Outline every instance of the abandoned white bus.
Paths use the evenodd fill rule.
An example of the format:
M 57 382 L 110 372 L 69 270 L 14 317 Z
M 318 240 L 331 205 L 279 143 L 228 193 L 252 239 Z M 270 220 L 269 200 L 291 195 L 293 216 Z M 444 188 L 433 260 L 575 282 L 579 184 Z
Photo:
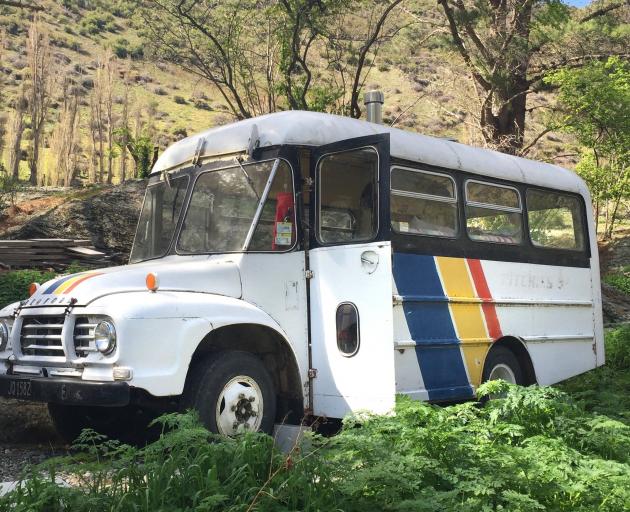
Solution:
M 299 422 L 306 416 L 339 418 L 359 409 L 382 413 L 392 409 L 396 393 L 434 402 L 470 399 L 481 382 L 495 377 L 522 384 L 552 384 L 603 364 L 604 356 L 598 256 L 588 189 L 570 170 L 354 119 L 309 112 L 282 112 L 218 127 L 175 143 L 162 154 L 152 170 L 129 265 L 67 276 L 36 286 L 30 299 L 0 310 L 0 394 L 5 397 L 46 402 L 61 432 L 69 436 L 85 425 L 103 430 L 130 429 L 132 411 L 196 409 L 210 430 L 229 435 L 244 429 L 270 431 L 277 421 Z

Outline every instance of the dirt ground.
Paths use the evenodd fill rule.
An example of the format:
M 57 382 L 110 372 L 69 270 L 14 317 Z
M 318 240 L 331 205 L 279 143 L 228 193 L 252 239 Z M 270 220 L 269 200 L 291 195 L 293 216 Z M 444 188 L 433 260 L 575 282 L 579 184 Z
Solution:
M 57 436 L 45 404 L 28 403 L 0 398 L 0 483 L 18 479 L 23 468 L 30 464 L 36 464 L 42 462 L 47 458 L 64 454 L 67 448 L 61 439 Z

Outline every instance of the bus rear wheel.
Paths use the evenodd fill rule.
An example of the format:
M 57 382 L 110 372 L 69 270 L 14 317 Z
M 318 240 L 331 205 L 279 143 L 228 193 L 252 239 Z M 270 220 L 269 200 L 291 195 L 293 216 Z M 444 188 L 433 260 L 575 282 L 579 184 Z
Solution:
M 485 382 L 492 380 L 503 380 L 512 384 L 524 385 L 523 371 L 517 358 L 510 349 L 500 346 L 492 348 L 485 361 L 482 381 Z
M 271 434 L 273 429 L 276 410 L 276 397 L 272 379 L 261 360 L 253 354 L 239 351 L 229 351 L 216 354 L 198 361 L 191 369 L 182 401 L 183 408 L 196 410 L 202 423 L 212 432 L 223 435 L 230 436 L 249 431 L 259 431 Z

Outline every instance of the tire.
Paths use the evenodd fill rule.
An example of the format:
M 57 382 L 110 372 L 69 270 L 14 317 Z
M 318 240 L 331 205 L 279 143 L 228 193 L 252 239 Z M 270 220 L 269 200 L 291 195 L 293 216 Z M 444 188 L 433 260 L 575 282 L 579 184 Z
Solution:
M 154 419 L 155 415 L 136 406 L 113 407 L 74 406 L 49 403 L 48 408 L 52 420 L 59 435 L 69 444 L 75 441 L 83 429 L 89 428 L 112 439 L 118 440 L 130 444 L 143 444 L 151 435 L 154 429 L 149 430 L 148 425 Z
M 197 362 L 190 370 L 182 399 L 182 408 L 196 410 L 202 423 L 213 433 L 231 436 L 246 431 L 259 431 L 272 434 L 276 411 L 276 396 L 272 379 L 261 360 L 252 354 L 239 351 L 227 351 L 214 354 Z
M 492 379 L 498 378 L 519 385 L 524 385 L 523 371 L 516 357 L 513 352 L 505 347 L 498 346 L 492 348 L 485 361 L 482 378 L 482 382 L 486 382 Z

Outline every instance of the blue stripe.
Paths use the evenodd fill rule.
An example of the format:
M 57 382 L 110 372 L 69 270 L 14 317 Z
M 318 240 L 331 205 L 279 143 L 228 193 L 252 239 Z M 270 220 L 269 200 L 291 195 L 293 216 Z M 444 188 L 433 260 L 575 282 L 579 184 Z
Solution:
M 73 274 L 60 279 L 54 283 L 43 292 L 43 294 L 50 294 L 54 292 L 60 285 L 72 278 L 76 276 L 76 274 Z
M 441 284 L 433 256 L 402 253 L 394 253 L 393 264 L 393 273 L 399 295 L 403 297 L 403 309 L 411 337 L 417 344 L 415 349 L 425 387 L 431 400 L 449 400 L 472 397 L 473 392 L 467 377 L 458 339 L 452 322 L 446 295 Z M 435 299 L 429 302 L 405 301 L 405 296 L 414 297 L 430 297 Z

